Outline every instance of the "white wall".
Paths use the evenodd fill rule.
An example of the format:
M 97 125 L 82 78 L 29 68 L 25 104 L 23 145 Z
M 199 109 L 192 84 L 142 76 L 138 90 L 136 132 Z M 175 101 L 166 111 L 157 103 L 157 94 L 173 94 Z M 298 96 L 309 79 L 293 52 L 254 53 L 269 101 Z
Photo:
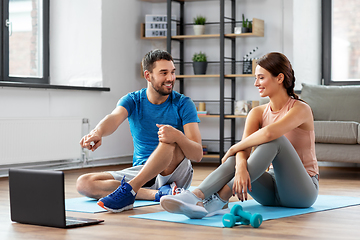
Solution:
M 321 32 L 322 32 L 321 25 L 321 0 L 293 0 L 294 4 L 294 43 L 293 47 L 294 51 L 294 55 L 293 66 L 295 70 L 296 80 L 296 89 L 301 89 L 301 83 L 317 84 L 321 83 Z
M 95 86 L 102 86 L 101 47 L 102 37 L 101 33 L 102 25 L 102 1 L 96 0 L 90 0 L 86 1 L 80 0 L 73 1 L 69 0 L 52 0 L 50 3 L 51 12 L 50 13 L 50 35 L 51 51 L 50 55 L 51 59 L 50 71 L 51 75 L 51 84 L 62 85 Z
M 72 78 L 102 79 L 104 86 L 112 88 L 110 92 L 44 89 L 10 88 L 0 88 L 0 118 L 12 118 L 73 117 L 88 118 L 92 129 L 106 115 L 113 110 L 119 98 L 128 92 L 133 91 L 146 86 L 145 80 L 140 78 L 139 63 L 144 53 L 140 51 L 141 42 L 139 33 L 140 13 L 134 13 L 134 9 L 141 9 L 141 2 L 137 1 L 114 0 L 106 0 L 102 1 L 96 0 L 78 0 L 74 1 L 66 0 L 50 0 L 50 67 L 51 83 L 62 84 Z M 132 155 L 133 146 L 127 121 L 111 136 L 104 138 L 103 146 L 90 155 L 94 159 L 100 159 Z
M 118 100 L 124 95 L 129 92 L 138 90 L 142 88 L 146 87 L 146 80 L 140 77 L 140 66 L 141 60 L 145 53 L 142 49 L 142 42 L 140 38 L 140 25 L 143 20 L 143 16 L 140 12 L 142 7 L 142 2 L 138 1 L 116 0 L 103 0 L 102 3 L 102 52 L 102 65 L 104 86 L 111 86 L 111 91 L 108 95 L 108 100 L 100 106 L 105 108 L 103 114 L 106 112 L 109 113 L 115 106 Z M 132 155 L 133 151 L 133 146 L 127 120 L 120 127 L 114 135 L 104 138 L 104 148 L 100 150 L 96 157 L 109 156 L 121 156 Z
M 51 82 L 60 83 L 74 78 L 83 79 L 101 79 L 104 86 L 112 88 L 110 92 L 36 89 L 0 88 L 0 118 L 23 117 L 74 117 L 89 118 L 92 129 L 107 114 L 111 112 L 120 97 L 128 92 L 137 90 L 146 86 L 145 80 L 140 77 L 140 62 L 145 53 L 154 48 L 166 49 L 166 41 L 140 40 L 140 23 L 144 21 L 145 14 L 166 12 L 166 4 L 153 4 L 139 1 L 117 0 L 65 0 L 51 0 L 50 54 Z M 283 0 L 242 0 L 237 2 L 237 15 L 244 13 L 247 18 L 257 18 L 265 20 L 265 38 L 255 38 L 237 39 L 237 54 L 240 58 L 254 47 L 259 46 L 257 57 L 271 51 L 280 51 L 287 55 L 293 63 L 298 82 L 304 79 L 316 82 L 320 69 L 318 44 L 319 23 L 310 19 L 319 19 L 320 1 L 306 0 L 303 7 L 300 0 L 287 1 Z M 103 146 L 90 155 L 94 159 L 100 159 L 132 155 L 133 146 L 128 126 L 126 122 L 111 136 L 104 138 Z M 194 99 L 215 99 L 219 96 L 218 79 L 194 79 L 185 83 L 185 93 Z M 189 62 L 194 51 L 203 50 L 209 55 L 209 60 L 219 60 L 218 39 L 209 39 L 205 40 L 187 40 L 185 58 Z M 253 78 L 237 79 L 237 99 L 258 100 L 259 96 L 253 84 Z M 203 120 L 201 127 L 203 137 L 213 137 L 218 133 L 216 120 Z M 191 22 L 193 17 L 202 12 L 204 2 L 187 2 L 186 21 Z M 205 14 L 210 21 L 219 21 L 219 1 L 208 1 Z M 241 134 L 242 123 L 239 119 L 237 135 Z M 209 66 L 209 73 L 217 71 L 217 66 Z M 305 13 L 311 24 L 304 24 L 303 17 Z M 207 32 L 217 32 L 216 27 L 208 27 Z M 176 57 L 178 53 L 175 43 L 172 54 Z M 316 26 L 315 31 L 307 26 Z M 187 33 L 193 33 L 191 27 Z M 178 14 L 176 7 L 173 14 Z M 311 59 L 303 56 L 314 56 Z M 190 66 L 186 71 L 192 71 Z

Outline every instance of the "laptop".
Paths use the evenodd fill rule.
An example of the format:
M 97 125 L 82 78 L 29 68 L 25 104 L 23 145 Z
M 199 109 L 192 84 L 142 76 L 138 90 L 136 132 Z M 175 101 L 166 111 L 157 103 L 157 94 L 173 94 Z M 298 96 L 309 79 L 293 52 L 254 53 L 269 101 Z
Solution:
M 99 219 L 77 218 L 66 216 L 64 190 L 64 173 L 60 171 L 40 170 L 14 169 L 9 169 L 9 182 L 10 202 L 11 220 L 15 222 L 29 224 L 46 226 L 64 228 L 78 227 L 83 226 L 97 224 L 105 221 Z

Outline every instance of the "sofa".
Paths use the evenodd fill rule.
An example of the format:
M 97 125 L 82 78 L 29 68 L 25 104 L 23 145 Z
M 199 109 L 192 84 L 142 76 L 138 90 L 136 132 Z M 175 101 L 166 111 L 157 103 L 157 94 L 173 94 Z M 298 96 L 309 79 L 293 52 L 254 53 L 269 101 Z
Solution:
M 311 106 L 313 112 L 314 118 L 316 150 L 316 154 L 318 161 L 352 163 L 360 163 L 360 86 L 334 86 L 312 85 L 302 83 L 301 99 Z

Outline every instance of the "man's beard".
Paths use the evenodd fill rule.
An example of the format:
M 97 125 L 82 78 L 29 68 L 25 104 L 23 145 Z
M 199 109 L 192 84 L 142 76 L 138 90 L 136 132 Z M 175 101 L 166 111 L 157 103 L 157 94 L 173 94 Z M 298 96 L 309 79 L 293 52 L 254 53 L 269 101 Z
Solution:
M 168 95 L 172 92 L 174 85 L 173 83 L 172 87 L 170 91 L 165 91 L 161 88 L 163 84 L 159 87 L 155 87 L 153 83 L 154 82 L 154 78 L 152 76 L 151 78 L 151 82 L 150 82 L 153 89 L 158 93 L 163 96 L 167 96 Z

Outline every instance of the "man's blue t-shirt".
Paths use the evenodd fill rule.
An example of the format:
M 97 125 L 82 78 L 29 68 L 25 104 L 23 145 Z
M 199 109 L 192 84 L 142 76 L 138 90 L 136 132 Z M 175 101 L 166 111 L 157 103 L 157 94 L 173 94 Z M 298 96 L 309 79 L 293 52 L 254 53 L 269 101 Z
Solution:
M 150 102 L 147 97 L 146 92 L 146 88 L 137 91 L 129 93 L 123 97 L 118 101 L 117 106 L 122 106 L 128 111 L 128 119 L 133 140 L 134 147 L 133 166 L 145 164 L 146 161 L 159 144 L 158 135 L 159 128 L 155 124 L 160 124 L 169 125 L 179 130 L 184 133 L 183 126 L 188 123 L 196 122 L 200 122 L 197 113 L 195 105 L 190 98 L 183 95 L 175 91 L 172 92 L 164 103 L 157 105 Z

